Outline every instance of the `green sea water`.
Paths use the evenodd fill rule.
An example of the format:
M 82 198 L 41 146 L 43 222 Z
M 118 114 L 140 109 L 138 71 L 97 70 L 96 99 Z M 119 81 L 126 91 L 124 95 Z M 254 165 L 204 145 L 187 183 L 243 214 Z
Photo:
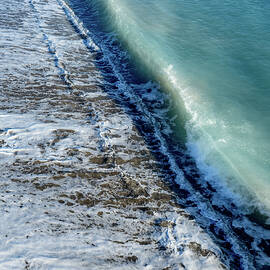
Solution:
M 118 33 L 130 54 L 162 84 L 168 89 L 174 98 L 178 100 L 179 112 L 184 113 L 187 147 L 196 160 L 198 166 L 208 178 L 214 178 L 224 182 L 230 188 L 248 201 L 270 209 L 270 92 L 270 29 L 270 1 L 242 0 L 208 1 L 190 0 L 186 1 L 174 0 L 103 0 L 101 9 L 108 29 Z M 179 133 L 183 127 L 178 126 Z

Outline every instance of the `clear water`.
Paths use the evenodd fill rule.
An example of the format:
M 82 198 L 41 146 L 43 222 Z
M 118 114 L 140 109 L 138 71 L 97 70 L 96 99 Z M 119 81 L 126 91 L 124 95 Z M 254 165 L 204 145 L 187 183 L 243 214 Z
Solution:
M 270 65 L 270 1 L 243 0 L 209 1 L 190 0 L 186 1 L 156 0 L 105 0 L 100 2 L 102 15 L 106 20 L 105 24 L 108 30 L 117 32 L 135 60 L 140 62 L 144 70 L 154 75 L 173 95 L 179 102 L 179 111 L 185 111 L 187 138 L 187 145 L 190 151 L 197 161 L 197 165 L 203 170 L 207 177 L 221 180 L 253 205 L 270 208 L 270 183 L 269 179 L 270 169 L 270 142 L 269 138 L 270 130 L 270 79 L 269 75 Z

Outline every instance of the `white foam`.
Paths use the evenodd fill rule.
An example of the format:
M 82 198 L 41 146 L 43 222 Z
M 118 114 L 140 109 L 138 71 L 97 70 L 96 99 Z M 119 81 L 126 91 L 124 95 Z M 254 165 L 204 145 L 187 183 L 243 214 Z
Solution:
M 172 251 L 178 259 L 186 267 L 185 269 L 197 270 L 198 269 L 208 269 L 206 270 L 215 269 L 223 269 L 221 266 L 219 261 L 215 254 L 221 255 L 220 251 L 207 234 L 205 234 L 201 228 L 196 225 L 194 221 L 189 220 L 180 216 L 170 221 L 173 226 L 169 226 L 163 233 L 160 241 L 166 245 L 168 249 Z M 203 256 L 196 252 L 196 248 L 189 248 L 195 243 L 196 247 L 200 246 L 199 250 L 207 250 L 208 254 L 207 256 Z

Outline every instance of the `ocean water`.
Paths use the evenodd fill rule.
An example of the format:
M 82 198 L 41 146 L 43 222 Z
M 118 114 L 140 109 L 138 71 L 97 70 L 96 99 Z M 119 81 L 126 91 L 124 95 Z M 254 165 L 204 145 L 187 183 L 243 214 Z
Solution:
M 270 142 L 269 138 L 270 130 L 270 79 L 269 75 L 270 63 L 270 55 L 269 51 L 270 43 L 270 3 L 266 1 L 243 0 L 239 1 L 228 0 L 207 2 L 203 1 L 137 0 L 107 0 L 99 2 L 88 0 L 88 3 L 96 6 L 102 18 L 104 26 L 107 30 L 116 33 L 140 72 L 158 82 L 170 93 L 177 104 L 175 114 L 181 118 L 173 131 L 183 137 L 192 156 L 196 159 L 197 165 L 207 178 L 223 184 L 236 194 L 243 200 L 244 207 L 251 208 L 258 207 L 269 215 L 270 203 Z
M 229 1 L 221 3 L 216 2 L 206 3 L 191 1 L 178 1 L 100 0 L 58 0 L 62 4 L 65 12 L 71 23 L 95 58 L 95 63 L 105 80 L 104 89 L 130 117 L 158 162 L 165 182 L 171 183 L 173 192 L 177 194 L 180 205 L 195 218 L 196 222 L 220 248 L 222 261 L 231 269 L 267 269 L 270 262 L 269 176 L 269 143 L 267 139 L 269 132 L 269 96 L 267 89 L 269 82 L 267 71 L 270 64 L 267 50 L 270 38 L 268 31 L 268 3 L 243 1 L 237 4 Z M 174 251 L 181 257 L 181 243 L 186 242 L 186 236 L 180 232 L 174 241 L 178 248 Z M 179 232 L 184 228 L 180 222 L 176 227 Z M 206 246 L 211 247 L 210 241 L 205 241 Z M 165 238 L 165 243 L 170 238 L 169 233 Z M 197 266 L 193 269 L 203 269 Z

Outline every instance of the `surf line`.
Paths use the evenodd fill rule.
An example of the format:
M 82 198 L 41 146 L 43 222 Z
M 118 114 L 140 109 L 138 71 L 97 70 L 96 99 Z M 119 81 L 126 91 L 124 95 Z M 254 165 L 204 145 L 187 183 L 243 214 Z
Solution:
M 48 35 L 45 32 L 41 25 L 41 20 L 39 14 L 39 12 L 35 6 L 32 0 L 29 0 L 29 3 L 35 15 L 36 21 L 41 32 L 43 37 L 43 41 L 48 49 L 49 54 L 52 55 L 54 62 L 54 64 L 58 71 L 58 74 L 63 82 L 66 84 L 69 90 L 72 90 L 73 84 L 72 79 L 71 81 L 69 73 L 66 70 L 63 63 L 62 64 L 57 53 L 55 44 L 50 40 Z

